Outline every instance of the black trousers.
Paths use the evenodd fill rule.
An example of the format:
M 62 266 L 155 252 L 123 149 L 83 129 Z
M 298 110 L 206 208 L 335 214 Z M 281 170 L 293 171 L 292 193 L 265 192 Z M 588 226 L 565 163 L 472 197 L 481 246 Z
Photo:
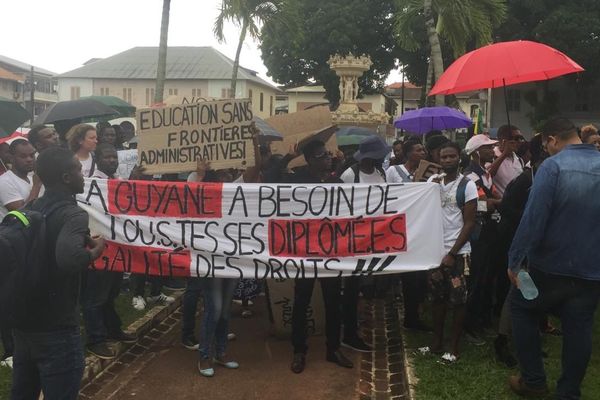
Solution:
M 417 271 L 413 272 L 401 273 L 402 288 L 404 305 L 404 324 L 409 325 L 417 323 L 420 319 L 419 314 L 419 306 L 425 301 L 427 290 L 427 271 Z
M 337 351 L 340 345 L 341 315 L 340 311 L 341 305 L 341 278 L 320 278 L 319 281 L 321 286 L 325 309 L 326 327 L 326 345 L 328 353 Z M 292 316 L 292 342 L 295 353 L 306 353 L 308 348 L 307 343 L 307 312 L 309 309 L 313 291 L 315 279 L 298 279 L 295 281 L 294 296 L 294 302 Z
M 342 306 L 344 325 L 344 338 L 347 340 L 358 336 L 358 303 L 360 288 L 361 276 L 350 276 L 343 278 L 344 286 L 342 302 Z

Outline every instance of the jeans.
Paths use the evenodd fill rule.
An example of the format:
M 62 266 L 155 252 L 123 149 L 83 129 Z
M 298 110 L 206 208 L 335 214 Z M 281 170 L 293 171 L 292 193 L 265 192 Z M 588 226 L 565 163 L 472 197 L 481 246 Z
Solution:
M 538 388 L 546 386 L 546 377 L 543 364 L 539 325 L 546 312 L 556 313 L 560 319 L 563 332 L 562 365 L 562 373 L 557 383 L 557 399 L 577 399 L 581 398 L 580 385 L 585 375 L 592 348 L 592 331 L 595 311 L 600 297 L 600 282 L 591 281 L 548 274 L 532 268 L 529 271 L 539 291 L 538 299 L 529 301 L 524 298 L 519 290 L 513 287 L 510 294 L 513 336 L 523 379 L 527 385 Z
M 338 351 L 340 344 L 341 316 L 340 317 L 341 294 L 341 278 L 321 278 L 320 281 L 325 309 L 326 327 L 326 341 L 327 353 Z M 295 281 L 294 298 L 294 302 L 292 314 L 292 342 L 295 353 L 306 353 L 308 348 L 307 343 L 307 324 L 306 315 L 311 300 L 315 279 L 298 279 Z
M 13 376 L 11 400 L 37 400 L 41 391 L 43 391 L 45 400 L 77 400 L 84 369 L 84 356 L 83 347 L 78 326 L 62 330 L 49 332 L 24 332 L 14 329 L 15 351 L 13 362 Z
M 233 295 L 238 283 L 238 279 L 219 278 L 201 278 L 200 281 L 200 287 L 202 291 L 204 300 L 204 311 L 202 323 L 200 331 L 199 353 L 201 358 L 205 359 L 213 356 L 212 348 L 214 343 L 215 350 L 214 355 L 219 357 L 225 354 L 227 343 L 227 338 Z
M 106 341 L 108 337 L 113 337 L 121 332 L 121 328 L 122 322 L 115 309 L 114 302 L 120 292 L 123 273 L 115 272 L 88 270 L 86 273 L 86 279 L 84 289 L 82 295 L 82 310 L 86 333 L 87 333 L 87 344 L 92 345 Z
M 194 336 L 194 328 L 195 328 L 198 300 L 201 294 L 201 278 L 188 278 L 185 291 L 183 295 L 182 325 L 182 339 Z

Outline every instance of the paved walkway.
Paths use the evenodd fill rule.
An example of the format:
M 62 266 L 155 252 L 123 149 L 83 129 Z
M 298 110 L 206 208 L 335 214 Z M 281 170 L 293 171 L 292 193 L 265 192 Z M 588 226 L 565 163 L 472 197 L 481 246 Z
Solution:
M 325 399 L 329 400 L 370 399 L 406 399 L 397 312 L 393 302 L 386 305 L 384 301 L 367 302 L 363 308 L 367 320 L 363 327 L 364 338 L 375 345 L 376 352 L 362 356 L 347 349 L 343 350 L 355 363 L 355 369 L 345 369 L 325 361 L 324 336 L 310 337 L 306 369 L 301 375 L 294 374 L 289 370 L 292 353 L 289 340 L 279 340 L 269 335 L 270 328 L 264 298 L 260 296 L 253 308 L 254 316 L 248 319 L 241 318 L 239 307 L 234 306 L 234 315 L 230 330 L 236 333 L 238 338 L 230 343 L 228 353 L 240 362 L 241 368 L 237 370 L 217 369 L 214 378 L 201 377 L 196 368 L 197 352 L 188 350 L 180 345 L 180 311 L 175 313 L 143 338 L 104 373 L 82 390 L 81 398 L 89 400 L 161 399 L 174 400 L 178 399 L 245 400 L 286 400 Z

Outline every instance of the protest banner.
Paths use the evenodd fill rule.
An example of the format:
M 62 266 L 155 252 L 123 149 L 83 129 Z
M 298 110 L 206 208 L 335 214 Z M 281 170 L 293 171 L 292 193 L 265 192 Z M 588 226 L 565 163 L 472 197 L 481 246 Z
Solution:
M 158 108 L 138 109 L 137 114 L 137 130 L 139 138 L 138 157 L 140 165 L 146 167 L 146 173 L 153 174 L 177 173 L 195 170 L 197 157 L 210 161 L 213 169 L 234 168 L 246 168 L 254 165 L 254 149 L 251 128 L 253 115 L 250 99 L 230 99 L 220 101 L 202 102 L 174 105 Z
M 120 150 L 117 152 L 118 156 L 118 161 L 119 165 L 117 171 L 117 176 L 125 179 L 129 178 L 131 172 L 136 165 L 138 160 L 138 154 L 137 150 Z
M 96 269 L 168 276 L 219 277 L 270 279 L 364 275 L 420 270 L 438 266 L 444 253 L 439 185 L 433 183 L 413 184 L 350 185 L 344 184 L 257 184 L 199 183 L 86 179 L 85 192 L 78 196 L 79 205 L 90 214 L 90 232 L 106 237 L 108 245 L 102 257 L 93 263 Z
M 414 182 L 426 182 L 433 175 L 438 174 L 442 172 L 442 167 L 439 165 L 425 160 L 421 160 L 417 169 L 415 172 Z

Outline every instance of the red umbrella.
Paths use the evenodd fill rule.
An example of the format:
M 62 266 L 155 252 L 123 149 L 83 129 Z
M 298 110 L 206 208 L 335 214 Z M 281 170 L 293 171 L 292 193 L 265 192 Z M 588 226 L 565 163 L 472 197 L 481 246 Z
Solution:
M 506 92 L 506 86 L 522 83 L 545 80 L 572 73 L 580 72 L 585 70 L 574 61 L 563 53 L 549 46 L 540 43 L 529 41 L 511 41 L 492 44 L 472 51 L 460 57 L 445 71 L 429 93 L 430 96 L 441 94 L 445 95 L 481 89 L 503 87 L 505 92 L 505 102 L 508 103 Z M 510 119 L 507 105 L 507 119 L 510 126 Z

